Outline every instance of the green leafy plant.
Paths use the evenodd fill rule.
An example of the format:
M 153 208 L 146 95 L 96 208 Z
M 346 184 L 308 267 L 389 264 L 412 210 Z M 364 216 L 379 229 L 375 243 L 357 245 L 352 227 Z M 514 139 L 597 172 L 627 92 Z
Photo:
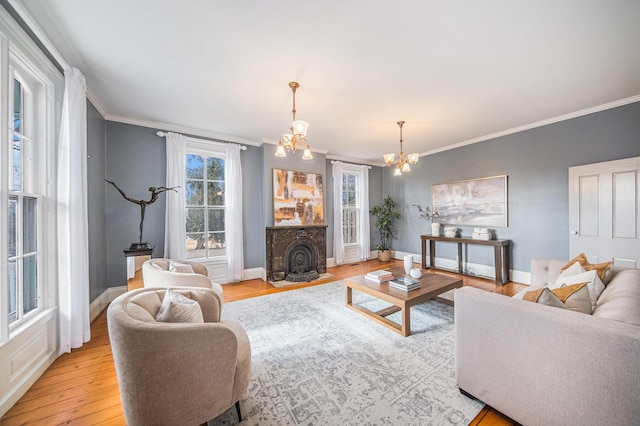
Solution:
M 389 250 L 391 241 L 396 235 L 394 224 L 395 220 L 400 218 L 400 214 L 396 211 L 397 206 L 396 201 L 389 195 L 383 200 L 382 204 L 374 206 L 370 209 L 370 214 L 377 218 L 375 226 L 376 231 L 379 233 L 381 240 L 380 244 L 376 245 L 378 250 Z
M 413 206 L 415 206 L 419 212 L 422 219 L 429 220 L 433 222 L 435 218 L 440 216 L 438 212 L 434 210 L 432 211 L 429 206 L 427 206 L 423 208 L 421 205 L 413 204 Z

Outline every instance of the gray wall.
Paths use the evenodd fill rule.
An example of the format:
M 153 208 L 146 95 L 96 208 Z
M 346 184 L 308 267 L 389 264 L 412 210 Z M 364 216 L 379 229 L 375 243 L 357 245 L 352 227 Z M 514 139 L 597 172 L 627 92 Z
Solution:
M 104 181 L 106 166 L 106 122 L 92 104 L 87 100 L 87 157 L 88 199 L 89 277 L 90 301 L 94 300 L 110 286 L 107 277 L 107 240 L 106 197 Z
M 431 205 L 431 185 L 451 181 L 508 174 L 509 227 L 497 229 L 498 238 L 513 239 L 513 270 L 530 271 L 530 258 L 543 257 L 567 259 L 569 255 L 568 202 L 568 168 L 572 166 L 640 156 L 640 102 L 624 106 L 588 115 L 420 158 L 419 164 L 413 166 L 411 172 L 400 177 L 392 177 L 392 169 L 384 169 L 384 194 L 391 194 L 402 206 L 398 240 L 393 245 L 393 249 L 415 253 L 420 253 L 420 234 L 430 234 L 430 223 L 420 219 L 413 204 Z M 493 264 L 491 247 L 468 246 L 469 262 L 487 265 Z M 456 245 L 438 243 L 438 257 L 456 259 Z M 465 235 L 471 235 L 472 227 L 461 227 Z

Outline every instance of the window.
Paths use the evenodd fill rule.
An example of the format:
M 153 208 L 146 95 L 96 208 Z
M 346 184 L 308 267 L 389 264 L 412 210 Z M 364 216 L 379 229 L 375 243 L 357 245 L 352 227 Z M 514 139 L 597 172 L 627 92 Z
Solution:
M 36 90 L 31 88 L 30 79 L 21 76 L 15 69 L 11 69 L 10 99 L 11 115 L 11 127 L 8 139 L 9 143 L 8 167 L 9 175 L 7 228 L 8 244 L 8 322 L 12 330 L 40 308 L 41 284 L 39 266 L 42 262 L 42 254 L 39 247 L 40 223 L 37 162 L 39 151 L 38 142 L 35 136 L 37 127 L 35 102 L 37 97 Z
M 191 259 L 206 259 L 226 256 L 225 213 L 225 163 L 224 152 L 209 152 L 187 148 L 186 158 L 186 184 L 185 188 L 186 204 L 186 233 L 187 257 Z
M 343 242 L 345 245 L 354 244 L 358 244 L 359 225 L 358 222 L 359 215 L 358 200 L 358 175 L 350 172 L 343 172 L 342 181 L 342 208 L 343 230 Z

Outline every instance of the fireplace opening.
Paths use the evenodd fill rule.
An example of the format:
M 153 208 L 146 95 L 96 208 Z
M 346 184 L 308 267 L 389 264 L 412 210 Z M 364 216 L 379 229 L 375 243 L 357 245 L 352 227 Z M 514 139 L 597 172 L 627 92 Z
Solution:
M 300 282 L 310 281 L 319 278 L 319 274 L 316 268 L 316 256 L 313 247 L 305 241 L 301 240 L 298 240 L 289 247 L 285 254 L 285 278 L 287 281 Z

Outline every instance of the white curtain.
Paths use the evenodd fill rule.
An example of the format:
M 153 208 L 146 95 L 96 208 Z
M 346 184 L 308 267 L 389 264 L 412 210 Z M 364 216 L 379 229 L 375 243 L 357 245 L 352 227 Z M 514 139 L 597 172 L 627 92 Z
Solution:
M 164 258 L 175 259 L 187 259 L 186 246 L 185 190 L 186 178 L 186 167 L 185 163 L 186 149 L 186 136 L 177 133 L 169 132 L 166 135 L 166 188 L 176 187 L 177 192 L 169 191 L 166 192 L 165 238 L 164 253 Z
M 369 171 L 370 167 L 368 166 L 361 165 L 360 168 L 361 175 L 358 181 L 359 183 L 358 193 L 360 194 L 359 212 L 360 234 L 360 238 L 361 260 L 368 260 L 370 249 L 370 234 L 369 211 Z
M 333 203 L 333 214 L 334 254 L 334 260 L 337 265 L 342 264 L 344 260 L 343 225 L 342 220 L 342 185 L 343 163 L 339 161 L 334 161 L 332 166 L 333 184 L 333 194 L 334 198 Z
M 242 194 L 242 173 L 240 152 L 241 148 L 240 144 L 231 143 L 226 144 L 225 175 L 226 188 L 225 193 L 226 204 L 225 215 L 225 227 L 228 264 L 227 265 L 227 276 L 230 281 L 238 281 L 242 279 L 242 273 L 244 268 L 243 255 L 243 217 Z
M 88 228 L 87 185 L 87 171 L 86 86 L 85 79 L 79 70 L 72 68 L 65 71 L 65 88 L 62 111 L 58 156 L 57 185 L 58 269 L 59 330 L 59 354 L 70 352 L 72 348 L 78 348 L 90 339 Z

